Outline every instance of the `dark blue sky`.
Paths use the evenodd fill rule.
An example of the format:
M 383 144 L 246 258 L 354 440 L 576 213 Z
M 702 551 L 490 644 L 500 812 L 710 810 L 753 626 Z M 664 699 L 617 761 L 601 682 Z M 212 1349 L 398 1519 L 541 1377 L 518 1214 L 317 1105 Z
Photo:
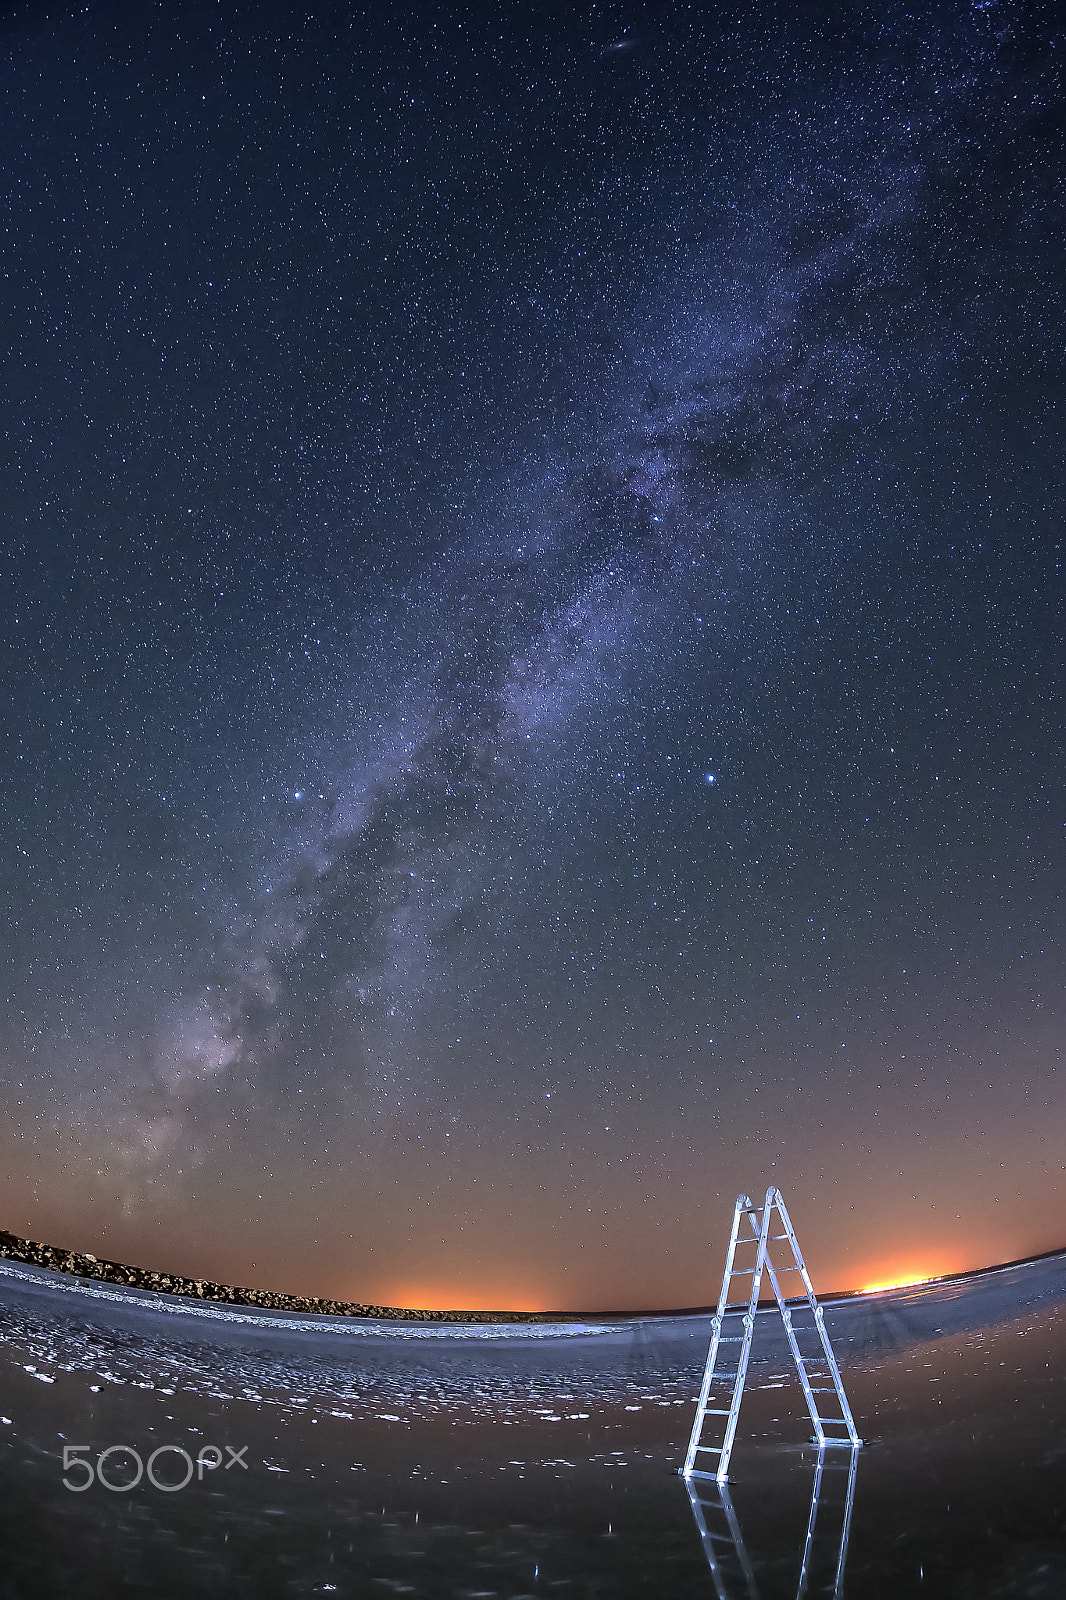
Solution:
M 713 1297 L 708 1254 L 737 1191 L 781 1184 L 824 1288 L 984 1263 L 1063 1243 L 1061 533 L 1064 277 L 1062 46 L 1048 11 L 996 1 L 976 6 L 539 7 L 456 8 L 20 6 L 2 23 L 4 263 L 0 401 L 5 584 L 0 1223 L 11 1230 L 195 1275 L 361 1299 L 577 1307 L 698 1303 Z

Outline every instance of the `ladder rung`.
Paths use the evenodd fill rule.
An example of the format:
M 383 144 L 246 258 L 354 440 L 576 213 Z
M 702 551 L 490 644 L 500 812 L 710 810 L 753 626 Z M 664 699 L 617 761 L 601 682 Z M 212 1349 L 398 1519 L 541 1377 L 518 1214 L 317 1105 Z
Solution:
M 721 1454 L 723 1447 L 710 1445 L 698 1445 L 694 1448 L 698 1451 L 702 1451 L 708 1453 L 717 1453 Z
M 770 1240 L 775 1241 L 783 1241 L 788 1239 L 790 1235 L 784 1234 L 781 1235 L 769 1236 Z
M 835 1387 L 828 1388 L 812 1386 L 810 1390 L 811 1394 L 833 1394 L 837 1393 Z
M 705 1407 L 703 1411 L 702 1415 L 706 1416 L 711 1415 L 718 1415 L 727 1416 L 731 1413 L 729 1408 L 724 1409 Z
M 729 1276 L 752 1275 L 756 1268 L 749 1268 L 747 1269 L 732 1269 Z

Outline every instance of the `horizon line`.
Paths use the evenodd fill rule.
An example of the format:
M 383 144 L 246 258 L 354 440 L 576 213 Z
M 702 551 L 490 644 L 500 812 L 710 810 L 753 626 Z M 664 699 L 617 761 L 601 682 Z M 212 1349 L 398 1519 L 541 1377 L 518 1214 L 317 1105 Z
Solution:
M 109 1282 L 129 1289 L 213 1303 L 256 1306 L 265 1311 L 294 1311 L 312 1315 L 343 1316 L 392 1321 L 396 1320 L 530 1323 L 596 1319 L 666 1318 L 715 1314 L 716 1303 L 692 1306 L 601 1311 L 530 1311 L 447 1309 L 387 1306 L 286 1293 L 212 1282 L 106 1260 L 18 1236 L 0 1228 L 0 1257 L 65 1275 Z M 918 1289 L 1007 1270 L 1066 1254 L 1066 1245 L 991 1265 L 867 1289 L 859 1288 L 815 1293 L 819 1302 L 825 1304 Z M 760 1297 L 759 1309 L 774 1306 L 775 1300 Z M 789 1301 L 806 1299 L 803 1295 L 787 1297 Z

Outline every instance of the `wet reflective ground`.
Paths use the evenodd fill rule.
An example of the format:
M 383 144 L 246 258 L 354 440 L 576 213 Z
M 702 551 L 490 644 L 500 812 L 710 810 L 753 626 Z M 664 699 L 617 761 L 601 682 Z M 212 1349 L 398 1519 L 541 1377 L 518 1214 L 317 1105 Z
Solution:
M 731 1469 L 730 1501 L 739 1540 L 727 1539 L 715 1574 L 678 1465 L 684 1454 L 707 1338 L 707 1319 L 648 1322 L 613 1331 L 535 1337 L 327 1335 L 245 1321 L 166 1315 L 145 1301 L 96 1299 L 57 1288 L 48 1275 L 0 1273 L 0 1597 L 6 1600 L 75 1596 L 505 1596 L 643 1596 L 796 1596 L 807 1551 L 807 1595 L 832 1595 L 838 1566 L 848 1451 L 828 1454 L 810 1548 L 806 1549 L 816 1462 L 797 1384 L 762 1316 Z M 1066 1262 L 1061 1258 L 988 1281 L 829 1307 L 827 1319 L 862 1436 L 841 1592 L 857 1600 L 891 1596 L 1066 1596 Z

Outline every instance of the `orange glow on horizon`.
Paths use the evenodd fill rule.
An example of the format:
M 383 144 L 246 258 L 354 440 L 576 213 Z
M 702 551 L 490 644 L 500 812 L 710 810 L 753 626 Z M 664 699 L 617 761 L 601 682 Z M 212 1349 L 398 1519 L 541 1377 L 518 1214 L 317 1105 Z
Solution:
M 945 1274 L 933 1276 L 922 1276 L 908 1277 L 864 1285 L 858 1290 L 858 1294 L 867 1295 L 887 1290 L 921 1285 L 935 1282 Z
M 528 1289 L 520 1290 L 505 1286 L 498 1289 L 479 1287 L 443 1287 L 439 1284 L 405 1283 L 387 1285 L 376 1299 L 379 1304 L 402 1309 L 440 1311 L 468 1311 L 473 1312 L 498 1311 L 539 1313 L 552 1308 L 530 1294 Z
M 861 1268 L 853 1272 L 854 1293 L 863 1295 L 924 1285 L 956 1274 L 973 1270 L 982 1261 L 980 1252 L 928 1240 L 910 1248 L 903 1244 L 873 1250 Z
M 911 1287 L 934 1282 L 967 1269 L 966 1263 L 956 1260 L 947 1262 L 916 1259 L 912 1256 L 909 1260 L 889 1259 L 873 1266 L 871 1276 L 855 1291 L 860 1294 L 872 1294 L 892 1289 Z

